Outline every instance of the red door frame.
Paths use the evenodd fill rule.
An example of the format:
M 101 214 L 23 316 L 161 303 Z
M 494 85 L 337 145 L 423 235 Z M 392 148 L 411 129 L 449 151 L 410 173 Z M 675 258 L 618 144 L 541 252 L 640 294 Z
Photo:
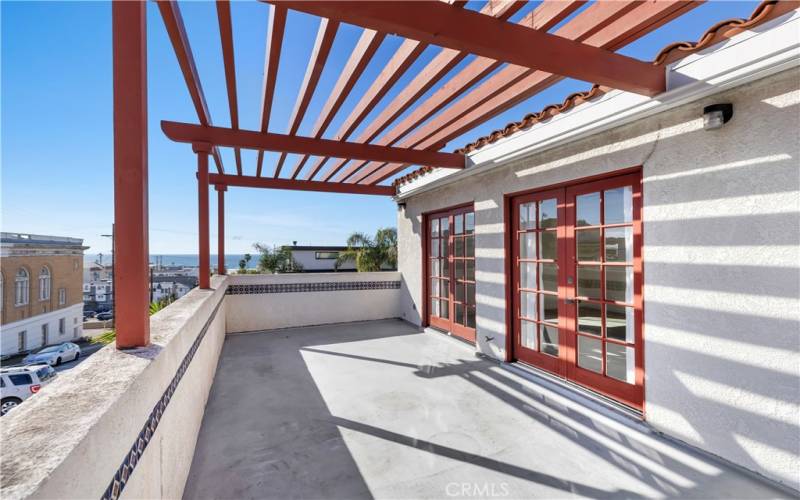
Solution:
M 638 346 L 636 350 L 636 385 L 637 395 L 620 396 L 603 390 L 603 383 L 595 384 L 585 380 L 583 385 L 591 383 L 589 389 L 600 393 L 640 410 L 644 416 L 645 387 L 644 380 L 645 363 L 644 358 L 644 342 L 645 338 L 644 323 L 643 288 L 644 263 L 642 253 L 643 232 L 641 216 L 642 208 L 642 166 L 637 166 L 603 174 L 596 175 L 522 191 L 504 194 L 504 230 L 506 289 L 506 362 L 514 362 L 517 358 L 515 318 L 514 310 L 516 302 L 514 295 L 517 287 L 514 252 L 515 238 L 514 200 L 522 196 L 528 195 L 594 183 L 605 183 L 619 181 L 621 177 L 629 176 L 634 187 L 633 200 L 633 211 L 639 216 L 634 218 L 634 273 L 635 339 Z M 563 317 L 568 323 L 566 327 L 575 329 L 575 306 Z M 563 301 L 559 300 L 559 328 L 561 328 Z M 575 357 L 574 346 L 569 346 L 569 356 Z M 567 285 L 560 279 L 567 273 L 560 273 L 559 287 Z M 566 336 L 571 344 L 574 333 Z M 560 335 L 559 343 L 564 345 Z M 561 252 L 559 248 L 559 260 L 561 260 Z M 581 373 L 587 370 L 579 369 Z
M 450 323 L 448 327 L 441 325 L 431 325 L 430 320 L 430 277 L 429 263 L 430 259 L 429 250 L 430 229 L 429 224 L 431 219 L 440 217 L 446 214 L 452 216 L 454 212 L 474 212 L 474 202 L 470 201 L 421 213 L 421 257 L 422 294 L 421 323 L 423 327 L 432 326 L 456 334 L 460 338 L 468 342 L 475 343 L 476 329 L 472 329 L 453 323 L 453 307 L 452 292 L 448 302 Z M 451 292 L 455 278 L 451 269 L 449 280 L 449 288 Z M 452 242 L 447 246 L 452 252 Z M 453 229 L 451 224 L 450 231 L 451 238 Z M 452 329 L 457 328 L 457 332 Z

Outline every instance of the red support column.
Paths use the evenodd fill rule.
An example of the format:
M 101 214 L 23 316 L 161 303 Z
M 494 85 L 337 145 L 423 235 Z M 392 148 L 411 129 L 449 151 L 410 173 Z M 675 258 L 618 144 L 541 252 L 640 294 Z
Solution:
M 198 202 L 199 242 L 199 287 L 202 289 L 210 289 L 210 257 L 209 252 L 210 248 L 209 227 L 209 182 L 208 157 L 212 150 L 211 145 L 206 143 L 194 143 L 193 150 L 198 155 Z
M 115 310 L 116 343 L 118 350 L 149 345 L 149 300 L 148 183 L 146 7 L 146 2 L 112 2 L 113 43 L 114 167 L 114 215 L 115 229 L 114 246 Z
M 224 236 L 224 194 L 227 189 L 226 185 L 216 184 L 215 188 L 218 194 L 218 274 L 223 275 L 227 274 L 225 263 Z

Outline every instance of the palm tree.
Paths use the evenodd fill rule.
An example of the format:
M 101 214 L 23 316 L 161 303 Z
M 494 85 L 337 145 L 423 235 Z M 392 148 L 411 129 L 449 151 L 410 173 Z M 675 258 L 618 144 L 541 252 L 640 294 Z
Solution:
M 373 240 L 364 233 L 355 232 L 347 239 L 347 249 L 339 254 L 335 264 L 337 269 L 346 262 L 355 262 L 358 272 L 365 272 L 380 271 L 384 265 L 395 270 L 397 266 L 397 234 L 395 228 L 382 228 L 377 231 Z

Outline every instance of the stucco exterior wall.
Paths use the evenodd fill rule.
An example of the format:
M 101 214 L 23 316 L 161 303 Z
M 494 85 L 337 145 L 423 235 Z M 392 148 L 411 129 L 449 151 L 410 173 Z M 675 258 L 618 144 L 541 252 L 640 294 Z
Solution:
M 653 427 L 800 490 L 800 355 L 800 71 L 793 69 L 713 96 L 483 173 L 410 197 L 398 214 L 399 266 L 404 282 L 403 314 L 419 324 L 422 306 L 421 221 L 424 212 L 473 201 L 476 221 L 477 350 L 500 359 L 505 359 L 505 265 L 503 193 L 519 192 L 642 165 L 643 184 L 645 389 L 645 418 Z M 734 103 L 734 119 L 718 131 L 703 131 L 702 107 L 719 102 Z

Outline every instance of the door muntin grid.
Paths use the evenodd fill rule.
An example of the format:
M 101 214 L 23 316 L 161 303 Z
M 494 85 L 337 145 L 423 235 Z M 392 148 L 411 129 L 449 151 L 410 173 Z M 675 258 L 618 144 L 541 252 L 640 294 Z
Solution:
M 453 323 L 475 329 L 475 234 L 475 214 L 471 212 L 457 213 L 453 215 L 452 249 L 453 277 Z
M 450 300 L 450 272 L 449 258 L 450 228 L 448 216 L 430 218 L 429 263 L 430 290 L 429 288 L 430 315 L 449 320 Z
M 628 185 L 579 194 L 575 195 L 574 250 L 577 280 L 574 294 L 576 305 L 576 366 L 628 384 L 636 384 L 636 349 L 634 287 L 634 234 L 633 189 Z

